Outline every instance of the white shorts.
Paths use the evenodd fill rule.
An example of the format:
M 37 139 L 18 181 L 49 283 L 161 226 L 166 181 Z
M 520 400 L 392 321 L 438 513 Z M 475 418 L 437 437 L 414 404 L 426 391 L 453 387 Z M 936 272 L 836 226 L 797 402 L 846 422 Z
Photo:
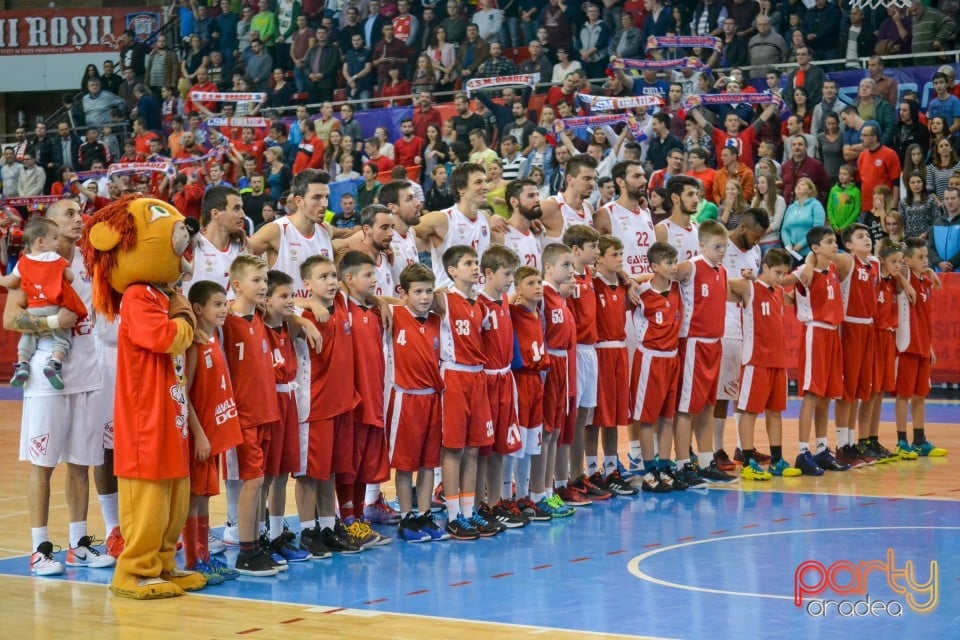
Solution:
M 300 462 L 299 471 L 293 474 L 294 477 L 301 477 L 306 476 L 308 461 L 309 437 L 309 422 L 298 422 Z
M 724 338 L 721 342 L 722 346 L 722 353 L 717 391 L 717 400 L 738 401 L 739 397 L 741 370 L 742 340 Z
M 305 339 L 298 338 L 293 341 L 297 356 L 297 375 L 295 379 L 295 395 L 298 413 L 298 421 L 304 423 L 308 420 L 310 410 L 311 396 L 310 390 L 311 364 L 308 345 Z M 305 450 L 301 441 L 301 451 Z M 304 453 L 304 465 L 302 469 L 306 469 Z
M 577 345 L 576 350 L 577 378 L 577 408 L 595 408 L 597 404 L 598 364 L 595 345 Z
M 520 428 L 521 449 L 511 454 L 509 454 L 520 460 L 525 456 L 538 455 L 542 452 L 542 444 L 543 424 L 533 428 Z
M 19 459 L 38 466 L 52 468 L 63 462 L 83 466 L 102 466 L 104 458 L 103 422 L 92 409 L 92 396 L 97 392 L 80 392 L 75 394 L 25 397 L 23 403 Z
M 116 348 L 105 347 L 101 345 L 101 365 L 100 370 L 101 386 L 98 391 L 90 392 L 91 396 L 89 403 L 91 414 L 91 419 L 97 419 L 102 423 L 103 443 L 103 448 L 112 450 L 114 446 L 114 423 L 113 419 L 114 409 L 116 373 Z

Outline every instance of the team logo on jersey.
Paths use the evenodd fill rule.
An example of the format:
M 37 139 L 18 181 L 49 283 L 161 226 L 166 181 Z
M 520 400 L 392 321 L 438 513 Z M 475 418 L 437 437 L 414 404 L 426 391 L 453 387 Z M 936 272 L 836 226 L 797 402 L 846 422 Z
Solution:
M 108 449 L 112 449 L 114 445 L 114 423 L 112 419 L 104 424 L 103 429 L 103 446 Z
M 295 248 L 291 246 L 289 249 L 289 255 L 290 259 L 292 262 L 296 262 L 298 260 L 299 256 L 299 251 Z
M 213 367 L 212 357 L 212 354 L 209 353 L 205 354 L 204 359 L 205 366 L 208 370 L 209 369 Z
M 484 238 L 485 237 L 488 235 L 488 230 L 486 226 L 483 226 L 481 229 L 481 234 Z
M 45 455 L 46 456 L 49 438 L 49 432 L 41 435 L 31 438 L 30 443 L 30 453 L 32 458 L 38 458 Z
M 343 323 L 344 333 L 347 335 L 351 335 L 352 331 L 349 319 Z
M 214 265 L 213 261 L 209 258 L 207 258 L 204 262 L 204 267 L 207 272 L 212 272 L 213 270 Z

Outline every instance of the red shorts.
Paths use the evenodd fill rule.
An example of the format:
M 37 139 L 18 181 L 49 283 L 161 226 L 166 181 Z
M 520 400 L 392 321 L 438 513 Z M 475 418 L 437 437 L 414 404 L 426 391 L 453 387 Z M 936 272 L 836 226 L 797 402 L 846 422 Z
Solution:
M 594 412 L 593 425 L 604 427 L 616 427 L 622 425 L 626 425 L 630 414 L 630 396 L 628 351 L 626 347 L 596 347 L 598 367 L 597 404 Z
M 259 478 L 263 477 L 265 472 L 265 461 L 264 452 L 269 446 L 270 437 L 272 428 L 272 422 L 266 424 L 241 428 L 243 440 L 236 448 L 237 472 L 236 477 L 241 481 Z
M 297 472 L 300 467 L 300 451 L 299 432 L 297 407 L 294 392 L 277 392 L 280 421 L 270 424 L 271 433 L 269 442 L 264 452 L 265 462 L 265 474 L 271 476 L 279 476 Z
M 679 373 L 679 362 L 676 356 L 670 357 L 656 356 L 639 348 L 634 354 L 630 384 L 631 394 L 635 399 L 631 418 L 639 423 L 657 425 L 660 418 L 672 419 L 675 413 L 677 384 Z
M 515 450 L 510 453 L 523 449 L 524 453 L 535 454 L 540 453 L 544 420 L 544 375 L 540 373 L 522 370 L 516 370 L 513 374 L 515 379 L 517 398 L 518 428 L 515 437 L 519 441 Z
M 568 403 L 566 419 L 562 426 L 560 434 L 557 439 L 557 446 L 568 446 L 573 444 L 575 434 L 578 408 L 577 401 L 577 397 L 568 397 Z
M 716 401 L 719 375 L 722 357 L 722 345 L 720 339 L 685 338 L 680 341 L 679 357 L 681 365 L 679 380 L 677 411 L 690 414 L 698 414 L 706 407 L 714 405 Z
M 895 393 L 898 398 L 921 397 L 927 396 L 931 390 L 930 379 L 930 357 L 907 353 L 901 353 L 897 361 Z
M 463 371 L 451 368 L 443 368 L 444 390 L 442 400 L 442 447 L 450 449 L 462 449 L 466 447 L 479 447 L 494 444 L 494 431 L 486 385 L 485 374 L 481 371 Z
M 390 476 L 387 455 L 387 449 L 386 434 L 384 428 L 356 422 L 353 427 L 355 473 L 353 478 L 348 474 L 338 474 L 338 480 L 348 483 L 374 484 L 387 482 Z
M 786 409 L 787 401 L 787 378 L 786 369 L 778 368 L 756 367 L 752 365 L 745 365 L 743 369 L 740 384 L 740 392 L 737 405 L 739 411 L 757 415 L 766 411 L 781 412 Z
M 543 431 L 552 432 L 556 430 L 562 430 L 569 412 L 568 393 L 569 372 L 566 356 L 557 355 L 551 350 L 551 367 L 547 372 L 544 384 L 543 407 Z
M 353 477 L 356 473 L 354 455 L 353 420 L 353 409 L 333 417 L 309 422 L 306 473 L 308 477 L 319 480 L 330 480 L 336 473 Z
M 204 461 L 197 461 L 193 456 L 193 449 L 191 446 L 190 475 L 190 495 L 203 496 L 209 497 L 219 495 L 219 455 L 211 455 Z
M 391 467 L 400 471 L 415 472 L 422 468 L 432 468 L 440 465 L 441 453 L 441 397 L 439 392 L 418 393 L 402 392 L 394 388 L 390 394 L 387 416 L 388 457 Z
M 515 382 L 515 375 L 509 372 L 485 373 L 487 391 L 491 414 L 494 426 L 494 444 L 481 448 L 480 455 L 489 455 L 492 451 L 502 455 L 510 454 L 519 450 L 522 445 L 518 424 L 519 402 L 523 399 L 519 394 L 519 387 Z
M 840 398 L 843 392 L 842 365 L 842 347 L 839 330 L 804 323 L 801 346 L 799 395 L 803 395 L 807 392 L 820 397 L 835 399 Z
M 896 345 L 896 332 L 892 330 L 876 330 L 875 335 L 875 359 L 873 387 L 874 393 L 894 393 L 896 389 L 897 350 Z
M 876 364 L 875 347 L 876 332 L 872 324 L 863 324 L 844 322 L 841 326 L 841 338 L 843 342 L 843 400 L 849 402 L 856 400 L 867 400 L 873 395 L 874 369 Z

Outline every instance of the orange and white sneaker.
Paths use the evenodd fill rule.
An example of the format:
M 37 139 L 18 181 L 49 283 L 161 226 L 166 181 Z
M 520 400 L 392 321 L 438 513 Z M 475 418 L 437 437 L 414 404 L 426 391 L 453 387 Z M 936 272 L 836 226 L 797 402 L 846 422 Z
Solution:
M 39 544 L 36 550 L 30 557 L 30 571 L 38 576 L 45 576 L 58 575 L 64 573 L 64 567 L 53 555 L 55 551 L 51 542 L 47 541 Z
M 112 529 L 106 540 L 105 544 L 108 555 L 114 558 L 118 558 L 123 551 L 125 542 L 118 525 Z
M 66 561 L 67 566 L 78 567 L 101 568 L 109 568 L 115 566 L 117 560 L 110 555 L 104 554 L 97 550 L 94 545 L 101 543 L 90 536 L 83 536 L 79 541 L 77 546 L 68 549 Z

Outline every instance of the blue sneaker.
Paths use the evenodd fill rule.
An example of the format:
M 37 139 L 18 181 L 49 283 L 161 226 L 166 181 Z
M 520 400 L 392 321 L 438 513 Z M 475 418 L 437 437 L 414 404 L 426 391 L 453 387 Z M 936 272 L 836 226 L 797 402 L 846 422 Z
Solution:
M 846 463 L 842 463 L 836 459 L 828 447 L 821 452 L 815 455 L 814 458 L 816 462 L 822 469 L 832 471 L 850 471 L 851 465 Z
M 307 551 L 294 546 L 296 535 L 289 531 L 284 531 L 282 535 L 270 542 L 270 550 L 272 554 L 278 556 L 287 562 L 303 562 L 309 560 L 312 555 Z
M 240 573 L 234 569 L 230 568 L 220 557 L 212 556 L 210 560 L 206 563 L 213 571 L 227 580 L 234 580 L 239 577 Z
M 213 586 L 223 584 L 227 578 L 216 571 L 213 567 L 206 563 L 198 560 L 197 563 L 191 568 L 189 570 L 199 573 L 207 579 L 207 586 Z
M 812 454 L 809 450 L 803 452 L 796 458 L 795 465 L 796 468 L 800 469 L 802 475 L 819 476 L 823 475 L 824 471 L 817 463 Z
M 397 538 L 406 542 L 415 543 L 429 542 L 431 538 L 430 534 L 422 530 L 419 521 L 411 512 L 404 517 L 397 526 Z
M 768 470 L 771 475 L 783 477 L 794 477 L 802 475 L 801 470 L 795 467 L 791 467 L 782 457 L 779 460 L 770 464 Z
M 943 448 L 937 447 L 930 442 L 925 440 L 922 444 L 913 443 L 912 447 L 914 451 L 918 453 L 919 456 L 928 457 L 943 457 L 947 455 L 947 450 Z
M 552 518 L 562 518 L 569 517 L 574 515 L 574 508 L 567 506 L 560 497 L 555 493 L 553 497 L 541 499 L 537 504 L 539 508 L 549 513 Z
M 903 440 L 899 440 L 896 447 L 895 452 L 900 460 L 916 460 L 919 456 L 919 450 L 913 447 L 907 442 Z
M 419 526 L 420 531 L 425 532 L 429 536 L 431 542 L 450 540 L 451 536 L 446 530 L 438 525 L 434 520 L 432 511 L 423 514 L 416 519 Z

